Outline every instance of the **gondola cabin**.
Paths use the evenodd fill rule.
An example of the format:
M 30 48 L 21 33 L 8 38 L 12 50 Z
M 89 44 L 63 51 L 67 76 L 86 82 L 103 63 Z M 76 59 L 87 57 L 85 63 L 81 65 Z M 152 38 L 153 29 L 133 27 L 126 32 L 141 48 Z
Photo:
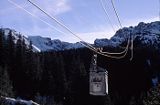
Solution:
M 99 96 L 106 96 L 104 95 L 108 94 L 108 73 L 105 69 L 98 67 L 97 66 L 97 61 L 96 63 L 97 57 L 97 55 L 94 55 L 92 59 L 90 70 L 89 77 L 89 86 L 90 84 L 89 89 L 90 95 Z
M 108 78 L 107 71 L 101 71 L 97 72 L 90 72 L 90 95 L 103 96 L 107 94 L 108 94 Z

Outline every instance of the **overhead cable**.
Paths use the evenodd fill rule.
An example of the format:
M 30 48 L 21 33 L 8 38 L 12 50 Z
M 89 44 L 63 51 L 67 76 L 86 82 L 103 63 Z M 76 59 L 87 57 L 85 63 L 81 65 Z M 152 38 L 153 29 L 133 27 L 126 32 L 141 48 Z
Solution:
M 160 0 L 157 1 L 159 1 L 158 5 L 159 9 L 159 22 L 160 20 Z
M 19 8 L 23 10 L 30 15 L 35 18 L 39 20 L 47 25 L 53 29 L 63 34 L 67 34 L 63 32 L 58 29 L 49 23 L 35 15 L 30 12 L 24 8 L 13 1 L 12 0 L 8 0 L 10 3 Z
M 124 50 L 120 52 L 112 53 L 104 52 L 104 51 L 101 53 L 106 54 L 110 54 L 114 55 L 118 54 L 122 54 L 126 52 L 128 50 L 130 42 L 132 42 L 130 40 L 130 36 L 127 40 L 128 40 L 127 43 L 127 44 Z
M 106 16 L 106 21 L 107 19 L 112 28 L 114 32 L 116 32 L 111 21 L 108 13 L 105 7 L 105 5 L 104 5 L 102 0 L 100 0 L 100 3 L 104 12 Z
M 106 17 L 110 24 L 113 30 L 114 32 L 115 30 L 113 26 L 107 11 L 103 2 L 103 0 L 100 0 L 101 5 L 105 13 Z M 128 47 L 127 47 L 129 45 L 130 41 L 129 43 L 129 37 L 128 40 L 128 44 L 127 45 L 125 48 L 126 49 L 121 52 L 115 53 L 102 52 L 102 53 L 109 54 L 122 54 L 126 52 L 124 51 L 126 51 Z
M 111 3 L 114 11 L 118 20 L 120 26 L 122 29 L 122 25 L 117 11 L 114 4 L 113 0 L 111 0 Z

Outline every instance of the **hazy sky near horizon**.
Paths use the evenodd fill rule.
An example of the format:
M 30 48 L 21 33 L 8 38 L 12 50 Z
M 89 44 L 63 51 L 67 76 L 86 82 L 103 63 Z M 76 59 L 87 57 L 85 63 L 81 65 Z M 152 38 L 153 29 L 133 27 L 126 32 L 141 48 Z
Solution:
M 112 28 L 105 14 L 101 5 L 100 0 L 31 0 L 36 3 L 46 11 L 68 27 L 71 30 L 78 35 L 87 42 L 92 43 L 97 38 L 108 38 L 112 37 L 115 33 Z M 38 35 L 46 37 L 50 37 L 53 39 L 59 39 L 63 41 L 71 42 L 75 42 L 80 41 L 64 29 L 58 25 L 52 20 L 45 15 L 40 11 L 33 6 L 26 0 L 11 0 L 21 6 L 34 15 L 37 17 L 35 17 L 28 14 L 28 13 L 12 4 L 7 0 L 0 0 L 0 26 L 6 28 L 11 28 L 16 30 L 16 31 L 26 35 Z M 123 27 L 134 26 L 141 22 L 147 22 L 158 21 L 159 8 L 159 4 L 158 0 L 114 0 L 115 5 L 119 15 Z M 109 15 L 111 21 L 116 31 L 120 28 L 116 17 L 111 4 L 111 0 L 102 0 L 104 4 Z M 62 32 L 60 32 L 53 28 L 47 25 L 43 22 L 36 18 L 39 17 Z

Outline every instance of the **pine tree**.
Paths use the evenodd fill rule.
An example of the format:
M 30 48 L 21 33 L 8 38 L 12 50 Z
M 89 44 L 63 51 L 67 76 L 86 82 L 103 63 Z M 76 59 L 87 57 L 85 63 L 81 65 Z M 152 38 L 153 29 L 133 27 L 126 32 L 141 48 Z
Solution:
M 9 76 L 7 69 L 8 68 L 4 68 L 0 67 L 0 96 L 4 96 L 11 97 L 14 95 L 13 92 L 13 87 L 10 79 Z
M 0 65 L 3 66 L 4 66 L 4 40 L 5 42 L 4 37 L 4 32 L 1 28 L 0 31 Z
M 31 52 L 33 51 L 33 46 L 31 45 L 33 45 L 32 42 L 33 41 L 30 41 L 28 50 Z
M 8 71 L 11 75 L 11 79 L 12 77 L 12 75 L 14 71 L 13 67 L 14 69 L 15 57 L 15 44 L 13 40 L 13 34 L 12 30 L 10 30 L 6 38 L 6 40 L 4 46 L 4 54 L 5 52 L 4 56 L 5 62 L 8 67 Z
M 160 85 L 156 87 L 154 87 L 148 91 L 147 95 L 144 99 L 143 101 L 144 105 L 160 105 Z

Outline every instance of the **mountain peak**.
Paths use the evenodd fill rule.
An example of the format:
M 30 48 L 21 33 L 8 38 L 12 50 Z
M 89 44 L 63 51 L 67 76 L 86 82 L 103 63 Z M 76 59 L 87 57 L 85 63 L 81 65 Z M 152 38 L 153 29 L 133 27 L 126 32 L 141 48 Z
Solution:
M 131 26 L 129 27 L 125 27 L 117 31 L 116 33 L 110 40 L 106 39 L 97 39 L 95 40 L 95 44 L 98 46 L 111 46 L 115 47 L 118 46 L 128 39 L 130 36 L 134 36 L 134 42 L 137 41 L 139 41 L 139 44 L 145 46 L 151 45 L 152 46 L 157 47 L 160 42 L 159 39 L 160 41 L 160 21 L 156 21 L 156 22 L 147 23 L 141 22 L 136 26 L 135 27 Z

